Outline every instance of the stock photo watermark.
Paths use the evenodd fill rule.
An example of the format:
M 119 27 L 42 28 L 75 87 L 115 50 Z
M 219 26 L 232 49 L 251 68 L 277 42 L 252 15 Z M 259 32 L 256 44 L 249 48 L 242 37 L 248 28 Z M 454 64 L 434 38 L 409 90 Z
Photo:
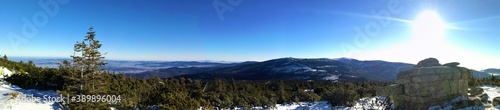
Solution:
M 404 11 L 405 9 L 403 1 L 404 2 L 408 3 L 412 1 L 410 0 L 389 0 L 386 5 L 386 9 L 381 9 L 377 11 L 373 10 L 371 10 L 370 14 L 376 18 L 376 19 L 369 21 L 364 24 L 364 26 L 355 26 L 353 29 L 355 32 L 354 38 L 352 43 L 346 43 L 344 42 L 340 44 L 340 47 L 344 55 L 344 57 L 348 57 L 366 48 L 371 44 L 372 38 L 379 36 L 379 35 L 383 30 L 382 28 L 390 25 L 393 18 L 393 15 L 397 15 Z
M 28 40 L 33 38 L 38 34 L 39 28 L 45 27 L 48 23 L 50 18 L 52 18 L 56 16 L 59 12 L 60 8 L 60 6 L 67 4 L 70 0 L 39 0 L 38 5 L 42 10 L 36 12 L 30 16 L 26 17 L 26 16 L 21 17 L 20 19 L 23 23 L 22 27 L 21 28 L 21 34 L 13 33 L 15 32 L 10 32 L 7 34 L 7 38 L 8 38 L 11 44 L 12 48 L 16 54 L 19 50 L 19 48 L 22 44 L 26 44 L 30 41 Z
M 24 94 L 26 93 L 13 92 L 13 93 L 6 94 L 10 96 L 10 98 L 6 100 L 0 100 L 0 103 L 4 104 L 7 103 L 62 103 L 66 104 L 73 103 L 98 103 L 103 102 L 105 103 L 116 104 L 121 102 L 121 95 L 64 95 L 60 94 L 55 96 L 56 95 L 36 95 L 28 93 Z
M 212 3 L 215 10 L 220 20 L 223 21 L 225 19 L 224 15 L 226 12 L 227 11 L 232 12 L 236 6 L 240 5 L 243 1 L 244 0 L 214 0 Z

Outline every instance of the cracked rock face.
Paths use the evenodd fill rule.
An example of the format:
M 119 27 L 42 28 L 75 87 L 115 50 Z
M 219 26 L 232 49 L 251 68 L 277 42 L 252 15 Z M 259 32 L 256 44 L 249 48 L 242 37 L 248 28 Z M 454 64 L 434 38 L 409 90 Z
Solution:
M 451 65 L 441 65 L 437 59 L 433 58 L 429 58 L 419 62 L 413 69 L 405 71 L 400 72 L 397 77 L 396 84 L 386 87 L 380 89 L 377 91 L 377 95 L 388 96 L 393 100 L 396 107 L 406 109 L 426 109 L 431 106 L 438 105 L 442 104 L 454 98 L 462 96 L 467 96 L 467 92 L 468 84 L 467 80 L 470 76 L 471 72 L 469 69 L 461 67 L 457 67 L 458 63 L 454 63 Z

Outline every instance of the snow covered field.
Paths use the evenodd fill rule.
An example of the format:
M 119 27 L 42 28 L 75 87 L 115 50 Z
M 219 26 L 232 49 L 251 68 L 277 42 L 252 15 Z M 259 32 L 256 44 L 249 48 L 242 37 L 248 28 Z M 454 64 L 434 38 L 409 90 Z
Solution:
M 361 99 L 352 107 L 338 107 L 340 106 L 332 107 L 328 102 L 324 101 L 311 103 L 312 102 L 301 102 L 297 104 L 284 104 L 286 105 L 281 104 L 277 104 L 276 106 L 276 110 L 333 110 L 331 109 L 338 110 L 354 110 L 373 109 L 377 110 L 379 109 L 383 109 L 382 107 L 378 106 L 377 105 L 377 98 L 380 100 L 384 100 L 384 98 L 380 97 L 372 97 L 370 98 L 365 98 Z
M 0 67 L 0 74 L 3 73 L 3 75 L 0 75 L 0 88 L 0 110 L 50 110 L 59 109 L 61 108 L 59 104 L 58 103 L 57 104 L 55 99 L 59 97 L 57 93 L 54 91 L 42 91 L 30 89 L 26 90 L 13 85 L 9 85 L 9 84 L 3 81 L 4 75 L 8 76 L 12 74 L 13 72 L 3 67 Z M 7 94 L 16 94 L 19 93 L 16 98 L 12 98 L 13 96 Z
M 56 91 L 40 91 L 31 89 L 29 90 L 19 88 L 15 86 L 9 85 L 1 85 L 0 88 L 0 109 L 5 110 L 52 110 L 61 108 L 59 104 L 55 102 L 54 103 L 56 97 L 57 99 L 58 95 L 54 92 Z M 15 93 L 17 92 L 20 94 L 16 97 L 18 98 L 12 99 L 12 95 L 6 95 L 9 93 Z
M 301 102 L 298 104 L 280 104 L 276 105 L 276 109 L 279 110 L 331 110 L 331 105 L 326 102 L 327 101 L 323 101 L 321 102 L 310 103 L 308 102 Z

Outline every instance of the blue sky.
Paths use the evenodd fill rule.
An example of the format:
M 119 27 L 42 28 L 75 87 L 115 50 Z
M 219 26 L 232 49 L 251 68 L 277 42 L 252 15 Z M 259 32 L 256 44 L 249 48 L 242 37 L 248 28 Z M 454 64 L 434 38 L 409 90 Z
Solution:
M 242 0 L 231 3 L 225 0 L 58 0 L 1 0 L 0 5 L 0 53 L 13 56 L 60 57 L 69 57 L 73 52 L 73 46 L 76 41 L 81 41 L 86 34 L 88 27 L 93 26 L 97 34 L 96 39 L 100 40 L 103 45 L 102 52 L 107 52 L 107 59 L 134 60 L 190 60 L 259 61 L 284 57 L 315 58 L 329 58 L 348 57 L 366 60 L 382 60 L 415 63 L 423 58 L 434 57 L 448 61 L 458 61 L 478 68 L 499 66 L 500 46 L 500 0 L 443 0 L 438 2 L 433 0 L 294 0 Z M 419 14 L 426 10 L 435 11 L 449 27 L 445 32 L 444 40 L 435 45 L 422 48 L 418 45 L 429 45 L 424 42 L 419 42 L 415 45 L 408 45 L 412 38 L 412 27 L 411 23 Z M 373 22 L 380 27 L 369 29 L 378 30 L 377 34 L 370 35 L 366 41 L 359 41 L 357 28 L 366 34 L 366 27 L 374 26 Z M 230 7 L 233 11 L 226 11 L 219 16 L 213 2 L 220 6 Z M 26 23 L 23 19 L 34 24 L 37 32 L 24 32 Z M 389 12 L 390 17 L 376 17 L 372 12 L 378 13 L 384 11 Z M 52 4 L 47 12 L 39 2 L 46 3 L 55 3 L 58 11 Z M 389 20 L 385 25 L 381 25 L 379 20 Z M 435 50 L 430 52 L 441 54 L 426 54 L 425 50 Z M 433 46 L 441 47 L 445 44 L 446 48 L 433 48 Z M 425 38 L 431 41 L 435 38 Z

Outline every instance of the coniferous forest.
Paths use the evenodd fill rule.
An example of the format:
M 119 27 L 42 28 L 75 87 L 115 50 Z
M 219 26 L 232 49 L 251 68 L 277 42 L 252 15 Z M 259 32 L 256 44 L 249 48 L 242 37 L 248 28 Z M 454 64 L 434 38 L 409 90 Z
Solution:
M 75 54 L 71 56 L 74 60 L 59 62 L 59 68 L 47 68 L 37 67 L 32 61 L 24 62 L 18 62 L 10 61 L 5 54 L 0 60 L 0 65 L 16 72 L 5 80 L 12 84 L 27 89 L 54 90 L 59 94 L 68 95 L 120 95 L 120 101 L 116 103 L 108 103 L 104 102 L 94 103 L 75 103 L 63 104 L 63 106 L 72 109 L 84 109 L 88 108 L 99 109 L 109 109 L 113 107 L 120 109 L 133 109 L 137 108 L 146 109 L 151 107 L 163 109 L 182 109 L 182 110 L 203 108 L 204 109 L 227 108 L 241 107 L 245 108 L 258 107 L 271 108 L 278 104 L 307 101 L 311 102 L 316 101 L 327 101 L 334 106 L 353 106 L 354 102 L 364 97 L 374 97 L 377 87 L 382 87 L 391 84 L 391 82 L 336 82 L 328 81 L 264 80 L 227 80 L 221 79 L 205 80 L 178 78 L 161 79 L 159 78 L 139 79 L 127 77 L 122 73 L 117 73 L 104 70 L 101 66 L 105 65 L 104 56 L 98 49 L 103 45 L 96 38 L 95 33 L 91 27 L 86 36 L 82 42 L 77 42 L 74 47 Z M 500 84 L 500 80 L 493 77 L 485 79 L 472 79 L 474 85 L 487 84 L 492 84 L 496 85 Z

